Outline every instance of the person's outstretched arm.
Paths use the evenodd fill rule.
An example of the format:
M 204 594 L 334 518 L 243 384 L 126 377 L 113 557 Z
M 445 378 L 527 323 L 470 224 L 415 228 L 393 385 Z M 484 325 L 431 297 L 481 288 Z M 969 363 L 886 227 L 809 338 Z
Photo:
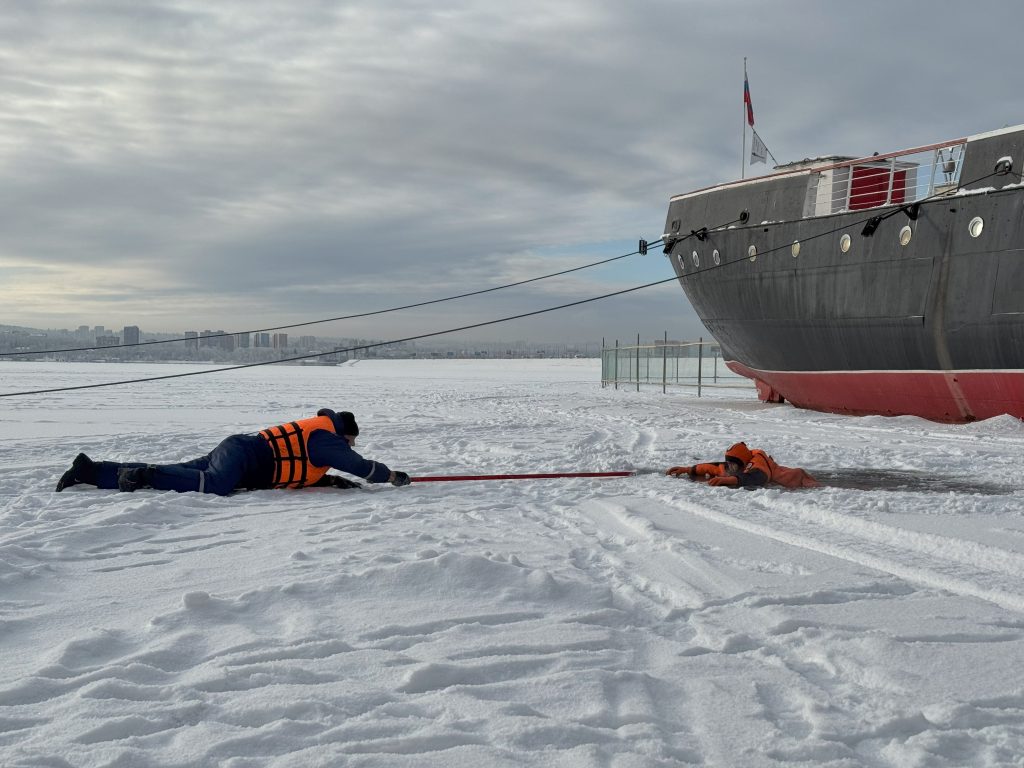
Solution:
M 687 476 L 692 480 L 705 480 L 714 477 L 721 476 L 725 474 L 724 462 L 705 462 L 690 466 L 679 466 L 669 468 L 666 472 L 667 475 L 679 477 L 682 476 Z
M 372 483 L 395 482 L 394 478 L 396 474 L 385 464 L 364 458 L 352 448 L 344 437 L 325 430 L 317 430 L 309 437 L 308 444 L 310 460 L 316 466 L 328 466 Z

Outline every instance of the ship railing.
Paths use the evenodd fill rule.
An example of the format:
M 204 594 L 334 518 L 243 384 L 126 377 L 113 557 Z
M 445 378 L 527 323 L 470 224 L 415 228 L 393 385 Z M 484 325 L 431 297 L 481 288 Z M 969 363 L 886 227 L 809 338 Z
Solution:
M 732 389 L 756 391 L 752 381 L 733 372 L 724 365 L 720 346 L 717 342 L 700 339 L 693 341 L 670 341 L 666 339 L 642 344 L 638 336 L 636 344 L 622 344 L 617 340 L 611 345 L 602 341 L 601 358 L 602 364 L 601 381 L 602 387 L 633 388 L 640 392 L 641 386 L 659 386 L 664 394 L 670 388 L 694 388 L 699 398 L 708 389 L 725 390 Z
M 902 152 L 847 161 L 810 170 L 805 216 L 817 216 L 894 205 L 907 205 L 958 188 L 966 141 L 930 146 Z

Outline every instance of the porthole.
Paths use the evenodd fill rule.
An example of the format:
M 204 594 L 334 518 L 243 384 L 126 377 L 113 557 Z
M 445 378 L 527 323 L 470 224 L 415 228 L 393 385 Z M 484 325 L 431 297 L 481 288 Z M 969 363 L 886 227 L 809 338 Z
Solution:
M 685 262 L 684 255 L 681 253 L 676 255 L 676 259 L 680 270 L 685 272 Z
M 700 262 L 699 255 L 697 251 L 692 251 L 692 260 L 695 267 L 700 267 Z
M 757 254 L 757 250 L 755 245 L 750 245 L 747 252 L 750 261 L 753 262 L 756 260 Z
M 851 238 L 849 234 L 845 234 L 841 236 L 839 243 L 840 248 L 843 253 L 847 253 L 850 249 L 852 243 Z
M 714 249 L 712 255 L 713 260 L 715 265 L 718 266 L 721 264 L 721 260 L 720 253 L 718 249 Z
M 899 233 L 899 242 L 901 246 L 905 246 L 909 244 L 912 238 L 913 234 L 912 228 L 908 225 L 902 227 Z
M 799 256 L 801 246 L 799 241 L 794 241 L 791 246 L 791 252 L 793 259 Z
M 980 217 L 974 217 L 969 223 L 969 232 L 972 238 L 977 238 L 982 234 L 984 227 L 984 220 Z

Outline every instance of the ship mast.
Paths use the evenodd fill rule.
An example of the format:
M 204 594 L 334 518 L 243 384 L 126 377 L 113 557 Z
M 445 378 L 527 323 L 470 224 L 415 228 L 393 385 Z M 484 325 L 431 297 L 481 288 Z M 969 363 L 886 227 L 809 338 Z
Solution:
M 745 178 L 746 138 L 747 108 L 748 97 L 748 91 L 747 70 L 746 66 L 747 58 L 744 56 L 744 98 L 742 106 L 742 132 L 741 165 L 741 179 Z

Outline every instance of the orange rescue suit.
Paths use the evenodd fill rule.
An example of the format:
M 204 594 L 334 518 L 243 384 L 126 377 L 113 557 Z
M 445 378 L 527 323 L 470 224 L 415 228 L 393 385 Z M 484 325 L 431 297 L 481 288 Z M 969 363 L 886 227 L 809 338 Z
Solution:
M 724 462 L 716 463 L 700 463 L 693 466 L 689 474 L 694 480 L 705 480 L 713 477 L 726 475 Z
M 314 466 L 309 459 L 308 446 L 308 438 L 315 431 L 321 429 L 336 433 L 333 420 L 327 416 L 317 416 L 265 429 L 259 433 L 269 443 L 274 455 L 274 474 L 271 487 L 276 489 L 291 488 L 301 488 L 315 483 L 327 473 L 329 466 Z
M 751 457 L 742 470 L 744 475 L 756 470 L 762 473 L 766 479 L 765 483 L 773 482 L 788 488 L 816 487 L 820 485 L 811 475 L 801 468 L 792 468 L 779 465 L 769 454 L 759 449 L 750 449 Z M 727 475 L 724 461 L 713 463 L 700 463 L 693 466 L 689 473 L 691 478 L 698 480 L 707 480 L 714 477 L 723 477 Z
M 756 469 L 764 473 L 770 482 L 777 483 L 787 488 L 816 487 L 820 484 L 803 469 L 787 467 L 777 464 L 770 455 L 759 449 L 751 449 L 752 458 L 744 469 L 745 473 Z

